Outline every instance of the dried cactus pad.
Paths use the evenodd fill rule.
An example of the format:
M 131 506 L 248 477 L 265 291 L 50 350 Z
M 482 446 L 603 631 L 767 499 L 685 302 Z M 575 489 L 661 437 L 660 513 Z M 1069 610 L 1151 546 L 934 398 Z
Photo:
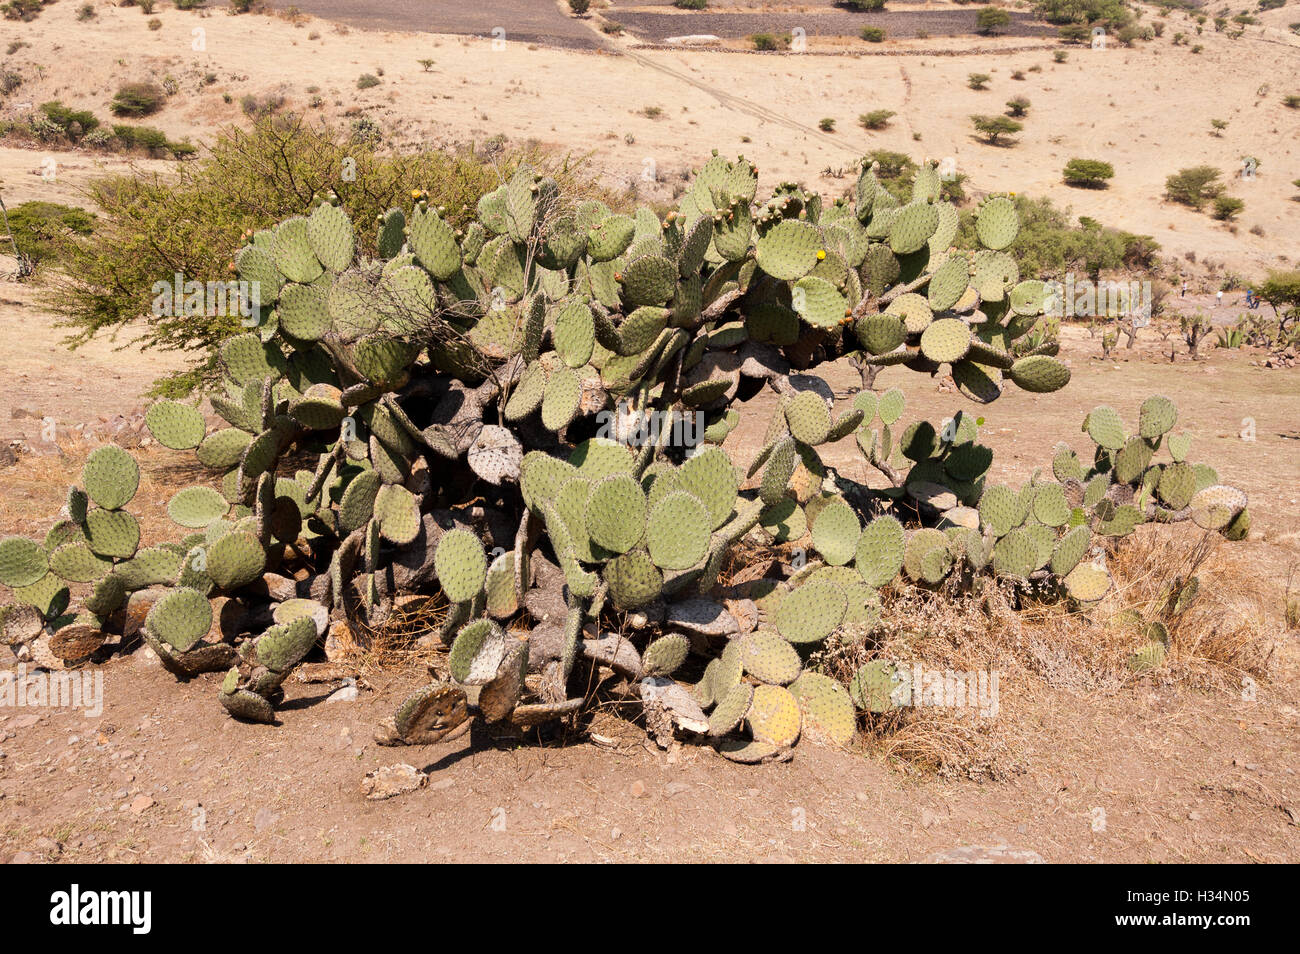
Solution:
M 798 739 L 802 725 L 802 714 L 798 702 L 789 690 L 783 687 L 763 684 L 755 688 L 752 702 L 746 717 L 746 721 L 755 740 L 783 748 L 793 745 Z
M 835 680 L 819 673 L 805 672 L 788 687 L 802 709 L 804 734 L 822 738 L 834 745 L 841 746 L 849 744 L 856 734 L 856 715 L 851 695 Z

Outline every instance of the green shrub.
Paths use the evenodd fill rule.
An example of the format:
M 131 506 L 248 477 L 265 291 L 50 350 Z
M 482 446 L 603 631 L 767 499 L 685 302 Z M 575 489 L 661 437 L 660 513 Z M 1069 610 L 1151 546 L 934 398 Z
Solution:
M 985 6 L 977 13 L 976 23 L 978 32 L 985 35 L 995 35 L 1011 23 L 1009 12 L 997 7 Z
M 862 28 L 860 32 L 860 37 L 867 42 L 878 43 L 883 42 L 886 36 L 886 32 L 883 28 L 868 26 Z
M 43 201 L 28 201 L 8 211 L 8 223 L 19 252 L 36 264 L 52 257 L 74 236 L 89 236 L 93 229 L 95 217 L 84 209 Z
M 988 74 L 976 73 L 972 73 L 968 75 L 968 87 L 973 90 L 981 91 L 987 88 L 987 84 L 990 82 L 991 78 Z
M 588 13 L 590 6 L 590 0 L 568 0 L 568 6 L 573 13 L 580 16 Z
M 1027 113 L 1031 105 L 1030 100 L 1022 96 L 1017 96 L 1007 101 L 1008 115 L 1015 117 L 1024 117 Z
M 250 12 L 254 4 L 254 0 L 230 0 L 230 6 L 233 13 L 238 14 L 246 13 Z
M 257 119 L 250 129 L 228 128 L 198 160 L 181 164 L 168 174 L 117 174 L 93 181 L 87 190 L 100 218 L 97 229 L 58 257 L 58 272 L 48 290 L 47 303 L 70 331 L 70 344 L 82 343 L 98 333 L 123 327 L 148 311 L 153 283 L 178 271 L 197 281 L 227 280 L 230 257 L 246 231 L 264 228 L 308 208 L 314 195 L 336 191 L 353 222 L 370 223 L 389 207 L 409 205 L 411 190 L 427 190 L 431 206 L 446 206 L 448 221 L 459 227 L 470 221 L 479 196 L 493 189 L 524 159 L 539 168 L 550 168 L 546 157 L 534 153 L 506 155 L 489 164 L 468 154 L 435 153 L 383 155 L 367 144 L 352 142 L 340 133 L 295 117 Z M 239 327 L 236 318 L 177 317 L 149 318 L 141 329 L 145 347 L 193 351 L 200 368 L 169 383 L 170 390 L 196 385 L 216 346 Z M 624 201 L 591 185 L 577 164 L 550 172 L 563 186 L 621 209 Z M 357 232 L 364 254 L 375 255 L 375 229 Z
M 49 120 L 61 127 L 65 135 L 74 142 L 99 125 L 99 121 L 89 110 L 74 110 L 64 106 L 58 99 L 41 105 L 40 110 Z
M 674 6 L 680 9 L 693 10 L 702 10 L 708 8 L 708 0 L 674 0 Z
M 1069 52 L 1061 50 L 1056 50 L 1053 54 L 1054 62 L 1058 63 L 1058 64 L 1067 62 Z
M 161 87 L 151 82 L 126 83 L 118 89 L 110 104 L 110 111 L 117 116 L 139 117 L 149 115 L 158 111 L 165 102 L 165 94 Z
M 77 10 L 76 18 L 78 21 L 83 22 L 93 19 L 97 16 L 93 3 L 85 3 Z
M 1081 24 L 1093 26 L 1100 25 L 1117 30 L 1131 22 L 1132 16 L 1123 0 L 1038 0 L 1034 8 L 1035 14 L 1052 24 Z
M 363 90 L 375 87 L 381 84 L 381 80 L 373 74 L 366 73 L 361 75 L 356 82 L 356 86 L 358 90 Z
M 750 36 L 750 41 L 754 49 L 758 51 L 773 51 L 780 48 L 780 44 L 777 38 L 771 34 L 767 33 L 757 33 Z
M 1150 237 L 1108 228 L 1096 223 L 1078 227 L 1071 225 L 1069 215 L 1046 198 L 1038 199 L 1018 195 L 1014 198 L 1021 221 L 1021 230 L 1015 241 L 1006 251 L 1016 260 L 1022 274 L 1061 278 L 1069 270 L 1095 276 L 1103 272 L 1122 269 L 1151 270 L 1158 264 L 1159 245 Z M 979 247 L 975 226 L 975 210 L 962 210 L 957 244 L 959 248 L 975 249 Z
M 53 2 L 53 0 L 9 0 L 11 1 L 0 5 L 0 11 L 6 19 L 28 21 L 35 19 L 46 5 Z
M 1300 95 L 1288 95 L 1283 98 L 1283 104 L 1287 107 L 1293 109 L 1300 109 Z
M 1063 171 L 1064 182 L 1068 185 L 1087 188 L 1104 188 L 1107 180 L 1114 176 L 1114 169 L 1111 164 L 1100 160 L 1072 158 L 1067 163 Z
M 1244 201 L 1238 198 L 1224 195 L 1217 195 L 1213 201 L 1213 218 L 1222 221 L 1232 221 L 1244 208 Z
M 1085 24 L 1068 24 L 1058 28 L 1058 34 L 1061 40 L 1065 42 L 1080 44 L 1090 43 L 1091 31 Z
M 818 128 L 824 132 L 834 132 L 836 123 L 835 119 L 830 117 L 826 117 L 818 120 Z
M 1004 138 L 1023 129 L 1022 124 L 1005 116 L 972 115 L 971 120 L 976 130 L 989 145 L 1014 145 L 1014 140 Z
M 894 111 L 885 109 L 878 109 L 859 115 L 859 122 L 865 129 L 872 130 L 879 130 L 884 128 L 888 125 L 891 118 L 897 114 Z
M 837 0 L 837 5 L 843 6 L 859 12 L 869 12 L 882 10 L 885 6 L 885 0 Z
M 1219 169 L 1209 166 L 1203 165 L 1184 169 L 1166 178 L 1166 195 L 1170 200 L 1199 209 L 1207 202 L 1215 198 L 1222 192 L 1224 187 L 1218 180 L 1221 174 Z

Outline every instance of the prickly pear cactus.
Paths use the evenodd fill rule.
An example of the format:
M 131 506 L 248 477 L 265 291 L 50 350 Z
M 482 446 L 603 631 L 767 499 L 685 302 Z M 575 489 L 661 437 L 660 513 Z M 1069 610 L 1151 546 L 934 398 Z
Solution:
M 725 757 L 750 763 L 783 756 L 800 738 L 849 745 L 860 715 L 894 708 L 899 673 L 876 659 L 844 686 L 808 664 L 832 633 L 866 634 L 880 621 L 882 588 L 968 586 L 987 576 L 1089 609 L 1112 589 L 1101 546 L 1150 522 L 1187 521 L 1235 540 L 1250 529 L 1245 495 L 1192 462 L 1171 400 L 1146 401 L 1132 433 L 1112 408 L 1096 407 L 1082 424 L 1091 448 L 1057 448 L 1049 467 L 1018 488 L 987 482 L 994 454 L 980 439 L 981 419 L 961 410 L 939 423 L 907 419 L 904 392 L 863 390 L 838 414 L 830 387 L 809 370 L 847 355 L 871 382 L 880 367 L 950 375 L 965 399 L 991 403 L 1008 382 L 1039 395 L 1067 386 L 1041 280 L 1022 276 L 1007 250 L 1020 231 L 1015 202 L 995 194 L 975 214 L 979 249 L 957 249 L 958 210 L 941 200 L 934 166 L 919 169 L 910 202 L 901 206 L 864 166 L 850 197 L 830 204 L 790 183 L 760 203 L 754 166 L 714 155 L 666 217 L 644 207 L 629 215 L 561 194 L 554 181 L 522 166 L 478 203 L 476 220 L 459 230 L 424 199 L 380 217 L 370 244 L 332 198 L 251 238 L 233 257 L 240 278 L 258 286 L 254 330 L 228 339 L 219 352 L 220 380 L 207 396 L 220 425 L 209 430 L 198 407 L 166 400 L 151 407 L 146 423 L 161 446 L 193 453 L 212 480 L 177 492 L 166 505 L 179 541 L 141 548 L 138 524 L 124 509 L 140 482 L 135 461 L 115 447 L 97 450 L 46 541 L 0 540 L 0 580 L 26 608 L 5 630 L 19 647 L 43 640 L 77 665 L 120 625 L 125 648 L 137 634 L 182 678 L 225 669 L 218 700 L 236 719 L 273 723 L 286 676 L 323 643 L 378 629 L 413 594 L 445 599 L 441 623 L 422 638 L 439 678 L 407 699 L 378 736 L 387 745 L 440 742 L 473 718 L 517 732 L 581 715 L 602 672 L 640 695 L 652 733 L 714 743 Z M 738 405 L 767 390 L 775 400 L 763 444 L 751 460 L 734 461 L 720 446 L 739 421 Z M 731 584 L 738 552 L 782 546 L 803 548 L 810 559 L 795 573 Z M 849 479 L 822 460 L 824 448 L 847 440 L 886 481 L 882 489 Z M 88 589 L 80 614 L 66 613 L 71 586 Z M 1141 651 L 1140 669 L 1161 664 L 1162 645 Z

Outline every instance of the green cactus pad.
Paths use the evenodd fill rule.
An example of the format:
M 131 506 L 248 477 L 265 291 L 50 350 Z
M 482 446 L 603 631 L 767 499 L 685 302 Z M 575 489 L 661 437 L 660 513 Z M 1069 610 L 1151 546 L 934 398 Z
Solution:
M 134 555 L 139 544 L 140 528 L 135 518 L 129 512 L 101 509 L 96 509 L 88 512 L 85 528 L 88 545 L 97 554 L 104 557 L 126 559 Z
M 105 445 L 91 453 L 85 463 L 82 475 L 82 483 L 91 500 L 107 510 L 114 510 L 123 506 L 133 498 L 139 483 L 139 469 L 135 461 L 128 452 L 114 445 Z
M 816 266 L 822 245 L 821 233 L 813 224 L 797 220 L 784 220 L 774 226 L 758 239 L 756 246 L 756 260 L 765 273 L 781 281 L 796 281 L 804 277 Z
M 629 474 L 614 474 L 601 479 L 593 485 L 586 504 L 585 519 L 587 530 L 594 542 L 611 553 L 620 554 L 632 549 L 641 539 L 645 529 L 647 505 L 646 496 L 638 481 Z
M 211 629 L 213 618 L 211 603 L 203 594 L 193 589 L 180 588 L 172 590 L 154 602 L 145 619 L 146 631 L 179 652 L 187 652 Z
M 907 692 L 906 675 L 893 662 L 885 660 L 874 660 L 859 668 L 850 682 L 848 690 L 853 702 L 859 709 L 879 714 L 892 711 L 900 707 Z
M 798 393 L 785 407 L 785 415 L 792 434 L 799 441 L 810 446 L 815 446 L 824 442 L 829 435 L 833 424 L 830 410 L 824 398 L 815 391 L 806 390 Z
M 804 734 L 818 737 L 836 746 L 847 746 L 856 734 L 856 715 L 852 698 L 846 690 L 835 680 L 819 673 L 806 672 L 787 687 L 802 709 Z
M 664 304 L 672 298 L 676 287 L 678 272 L 676 263 L 662 256 L 650 254 L 642 256 L 629 263 L 622 272 L 622 297 L 625 303 L 632 307 Z
M 812 523 L 812 540 L 815 548 L 828 564 L 839 566 L 849 563 L 856 555 L 862 530 L 857 516 L 850 505 L 841 497 L 836 496 L 818 512 Z
M 811 582 L 796 589 L 783 599 L 774 616 L 774 624 L 781 635 L 791 642 L 800 644 L 820 642 L 841 625 L 847 608 L 847 599 L 843 590 L 834 584 L 826 582 Z
M 29 586 L 36 583 L 46 575 L 49 569 L 48 556 L 45 550 L 35 542 L 22 537 L 12 536 L 0 540 L 0 583 L 14 588 Z
M 970 351 L 971 333 L 969 326 L 957 319 L 940 319 L 928 325 L 921 334 L 920 347 L 926 358 L 938 364 L 953 363 L 961 360 Z
M 1056 483 L 1047 483 L 1037 487 L 1033 498 L 1032 513 L 1039 522 L 1049 527 L 1062 527 L 1068 522 L 1071 509 L 1066 499 L 1063 486 Z
M 1006 196 L 994 196 L 985 201 L 981 206 L 976 217 L 976 232 L 981 243 L 988 249 L 1001 250 L 1011 245 L 1019 231 L 1019 218 L 1014 201 Z
M 278 307 L 280 327 L 287 334 L 302 341 L 318 341 L 330 331 L 331 320 L 327 290 L 319 285 L 289 285 L 282 292 Z
M 1001 576 L 1010 576 L 1023 579 L 1028 577 L 1037 567 L 1039 553 L 1037 543 L 1028 529 L 1023 527 L 1016 527 L 998 540 L 993 551 L 993 566 L 995 573 Z
M 202 413 L 194 406 L 170 400 L 161 400 L 154 403 L 146 412 L 145 423 L 154 439 L 164 446 L 172 449 L 187 450 L 197 448 L 204 438 L 206 428 Z
M 919 294 L 911 293 L 906 293 L 890 302 L 885 313 L 895 315 L 902 319 L 908 334 L 921 334 L 933 320 L 933 313 L 927 299 Z
M 906 534 L 901 523 L 894 516 L 884 515 L 873 519 L 867 524 L 858 541 L 855 556 L 855 568 L 866 583 L 874 587 L 884 586 L 894 579 L 903 565 L 905 554 Z
M 1153 440 L 1169 432 L 1177 422 L 1177 408 L 1173 401 L 1166 397 L 1157 395 L 1146 399 L 1142 404 L 1139 411 L 1139 435 L 1144 439 Z
M 896 314 L 882 313 L 881 314 L 865 315 L 855 321 L 854 332 L 864 349 L 873 355 L 883 355 L 893 352 L 906 339 L 907 329 L 902 318 Z
M 569 367 L 578 369 L 590 361 L 595 341 L 594 323 L 591 310 L 586 301 L 577 300 L 566 303 L 558 312 L 553 329 L 553 338 L 556 351 Z
M 374 500 L 374 516 L 380 532 L 385 539 L 400 546 L 410 543 L 419 535 L 421 528 L 421 519 L 419 501 L 409 490 L 399 484 L 388 484 L 380 488 Z
M 1018 359 L 1006 373 L 1016 385 L 1031 393 L 1050 393 L 1061 389 L 1069 382 L 1071 375 L 1070 369 L 1057 359 L 1046 355 L 1034 355 Z
M 582 391 L 581 379 L 571 369 L 562 366 L 555 369 L 546 383 L 541 408 L 541 419 L 544 426 L 550 431 L 559 431 L 570 423 L 578 412 Z
M 341 497 L 338 510 L 338 523 L 340 532 L 347 535 L 365 525 L 374 515 L 375 502 L 382 483 L 379 474 L 373 471 L 366 471 L 355 476 L 348 484 Z
M 608 585 L 610 598 L 618 609 L 625 611 L 634 610 L 657 599 L 662 591 L 663 575 L 646 551 L 637 549 L 625 553 L 610 561 L 604 568 L 603 577 Z
M 1199 528 L 1207 530 L 1221 530 L 1229 525 L 1246 507 L 1248 503 L 1247 495 L 1239 489 L 1225 485 L 1211 485 L 1196 492 L 1190 502 L 1192 520 Z
M 709 717 L 709 735 L 714 737 L 726 735 L 738 726 L 748 715 L 754 696 L 754 687 L 747 683 L 740 682 L 730 686 L 719 698 L 716 706 Z
M 1119 450 L 1125 443 L 1123 423 L 1117 411 L 1110 407 L 1104 405 L 1094 408 L 1085 418 L 1084 429 L 1095 443 L 1101 447 L 1111 450 Z
M 709 544 L 711 519 L 708 510 L 700 500 L 690 493 L 678 490 L 666 495 L 650 510 L 646 522 L 646 540 L 649 553 L 655 565 L 661 569 L 684 570 L 695 566 L 704 556 Z
M 907 540 L 904 553 L 904 568 L 911 580 L 933 584 L 940 582 L 947 574 L 952 564 L 952 557 L 946 535 L 941 531 L 931 528 L 923 528 L 913 532 Z
M 648 645 L 642 656 L 642 676 L 668 676 L 678 669 L 686 660 L 690 645 L 688 638 L 680 634 L 670 634 L 654 640 Z
M 229 508 L 229 504 L 219 492 L 209 487 L 195 486 L 183 489 L 173 496 L 167 506 L 168 513 L 172 520 L 180 526 L 188 528 L 200 529 L 225 516 Z
M 112 560 L 96 555 L 83 541 L 63 544 L 51 553 L 49 559 L 49 570 L 62 579 L 71 582 L 89 583 L 103 578 L 112 568 Z
M 307 237 L 312 250 L 318 260 L 333 273 L 341 272 L 351 264 L 355 250 L 355 232 L 352 224 L 345 212 L 339 207 L 329 203 L 321 203 L 307 220 Z
M 848 312 L 848 303 L 832 283 L 814 275 L 810 275 L 797 281 L 791 290 L 794 311 L 808 324 L 816 328 L 827 329 L 836 328 L 845 318 Z
M 473 599 L 482 590 L 487 570 L 487 562 L 481 541 L 472 533 L 461 529 L 453 529 L 444 534 L 439 541 L 435 556 L 435 568 L 440 583 L 449 600 L 458 603 Z
M 467 685 L 483 685 L 494 677 L 506 654 L 507 636 L 500 626 L 492 620 L 480 619 L 469 623 L 459 630 L 447 659 L 449 672 L 457 682 Z
M 1106 570 L 1087 563 L 1078 563 L 1063 579 L 1064 586 L 1071 597 L 1082 603 L 1093 603 L 1102 599 L 1112 587 L 1112 579 Z
M 318 637 L 316 624 L 311 616 L 302 616 L 287 623 L 270 626 L 255 642 L 257 662 L 279 676 L 287 673 L 312 649 Z
M 689 457 L 677 473 L 676 488 L 688 492 L 704 504 L 709 513 L 709 529 L 716 529 L 726 522 L 734 510 L 739 483 L 735 469 L 725 451 L 717 447 L 711 447 Z
M 218 587 L 228 591 L 236 589 L 260 577 L 265 566 L 266 554 L 256 535 L 243 530 L 235 530 L 223 535 L 207 549 L 205 572 Z
M 927 204 L 910 204 L 901 209 L 891 222 L 888 235 L 890 248 L 897 255 L 911 254 L 926 246 L 939 225 L 939 213 L 934 206 Z
M 1091 544 L 1092 536 L 1091 530 L 1086 526 L 1076 526 L 1063 536 L 1056 544 L 1051 560 L 1051 571 L 1058 577 L 1065 577 L 1077 566 L 1087 553 Z
M 741 637 L 739 641 L 739 652 L 743 670 L 761 682 L 774 685 L 787 685 L 799 677 L 802 670 L 802 662 L 799 655 L 790 642 L 773 632 L 757 631 Z
M 288 280 L 305 284 L 313 282 L 322 275 L 324 269 L 313 251 L 308 234 L 308 220 L 300 215 L 284 220 L 275 230 L 271 245 L 271 254 L 277 268 Z
M 462 268 L 462 254 L 452 227 L 432 210 L 412 217 L 407 229 L 407 239 L 411 250 L 423 266 L 437 281 L 447 281 Z

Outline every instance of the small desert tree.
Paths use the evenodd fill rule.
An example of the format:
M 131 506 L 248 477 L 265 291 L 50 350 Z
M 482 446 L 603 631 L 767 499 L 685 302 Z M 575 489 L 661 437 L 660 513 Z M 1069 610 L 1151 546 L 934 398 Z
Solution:
M 1166 179 L 1166 195 L 1172 201 L 1187 205 L 1199 210 L 1207 202 L 1218 196 L 1223 190 L 1224 186 L 1218 180 L 1221 174 L 1219 169 L 1209 166 L 1203 165 L 1183 169 Z
M 972 115 L 971 120 L 976 130 L 989 145 L 1012 145 L 1015 141 L 1004 138 L 1023 129 L 1022 124 L 1005 116 Z
M 1008 115 L 1017 118 L 1026 116 L 1031 104 L 1028 98 L 1021 96 L 1017 96 L 1007 101 Z
M 1238 198 L 1224 195 L 1215 196 L 1213 215 L 1215 219 L 1222 221 L 1232 221 L 1244 208 L 1244 201 Z
M 1104 188 L 1107 180 L 1114 176 L 1114 169 L 1111 164 L 1100 160 L 1076 158 L 1071 158 L 1063 169 L 1063 177 L 1066 185 L 1088 188 Z
M 969 88 L 979 91 L 986 89 L 991 78 L 988 74 L 976 73 L 972 73 L 968 75 L 968 84 Z
M 859 122 L 865 129 L 872 130 L 879 130 L 884 128 L 888 125 L 891 118 L 897 114 L 893 111 L 884 109 L 877 109 L 859 116 Z
M 976 21 L 978 31 L 985 35 L 995 35 L 1010 24 L 1010 16 L 1008 12 L 997 7 L 987 6 L 979 10 Z

